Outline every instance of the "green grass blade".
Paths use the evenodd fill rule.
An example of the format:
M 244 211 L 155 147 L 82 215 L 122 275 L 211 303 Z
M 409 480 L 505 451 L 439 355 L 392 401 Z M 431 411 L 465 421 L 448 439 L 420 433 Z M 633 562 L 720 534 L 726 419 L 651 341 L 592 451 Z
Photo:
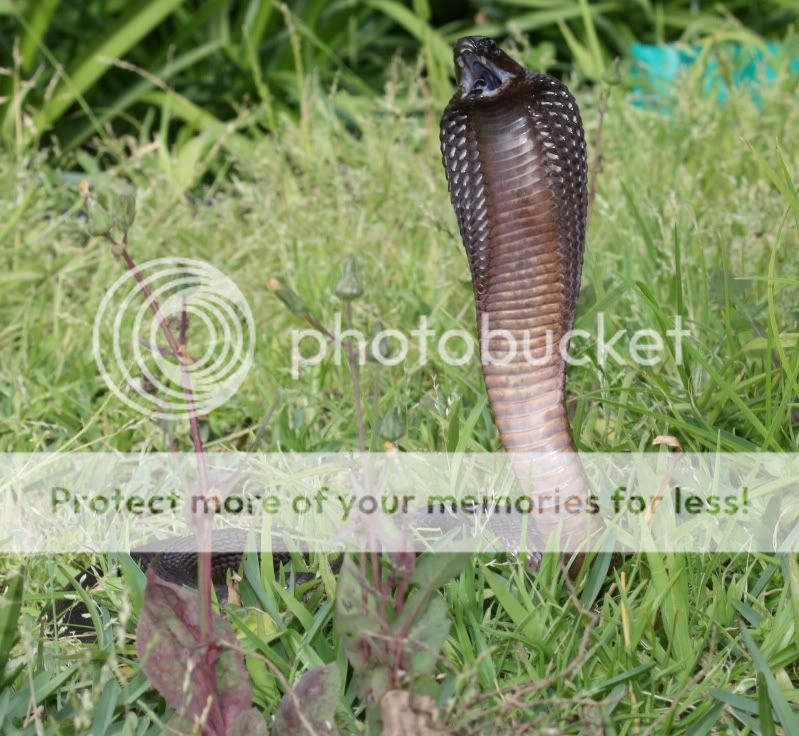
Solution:
M 799 720 L 783 694 L 765 658 L 755 642 L 749 629 L 743 628 L 741 633 L 756 669 L 762 676 L 765 681 L 769 698 L 774 709 L 785 731 L 786 736 L 799 736 Z
M 170 94 L 158 91 L 147 93 L 142 100 L 163 108 L 167 108 L 175 115 L 187 123 L 216 137 L 227 148 L 236 155 L 245 156 L 251 154 L 253 147 L 252 143 L 244 136 L 235 132 L 231 125 L 223 123 L 212 115 L 186 98 L 175 94 Z
M 525 608 L 511 590 L 509 583 L 504 577 L 492 572 L 486 567 L 481 565 L 482 574 L 489 585 L 501 607 L 510 618 L 521 633 L 533 641 L 540 633 L 536 624 L 531 617 L 531 612 Z
M 11 649 L 17 636 L 19 628 L 19 616 L 21 608 L 24 585 L 23 574 L 19 573 L 10 579 L 6 593 L 0 599 L 0 681 L 2 681 L 3 674 L 10 655 Z
M 580 596 L 580 601 L 584 608 L 590 609 L 594 604 L 599 593 L 604 586 L 607 580 L 607 576 L 613 556 L 610 552 L 604 552 L 598 554 L 594 560 Z
M 34 676 L 29 688 L 22 689 L 14 694 L 9 704 L 8 715 L 13 719 L 22 718 L 30 707 L 35 707 L 41 704 L 51 695 L 57 691 L 71 678 L 81 671 L 80 665 L 73 665 L 56 674 L 48 671 L 43 671 Z
M 780 158 L 783 177 L 783 183 L 788 194 L 787 199 L 792 210 L 798 231 L 799 231 L 799 191 L 797 188 L 785 157 L 783 149 L 778 143 L 776 147 Z
M 97 111 L 96 120 L 88 121 L 63 141 L 62 151 L 70 151 L 81 145 L 94 133 L 96 124 L 102 124 L 117 117 L 123 112 L 141 100 L 146 93 L 150 91 L 156 86 L 158 81 L 167 82 L 173 77 L 197 64 L 220 49 L 219 41 L 213 41 L 192 49 L 172 60 L 149 76 L 140 80 L 117 97 L 101 110 Z
M 32 4 L 32 11 L 29 17 L 21 46 L 22 64 L 22 72 L 29 73 L 34 67 L 38 49 L 46 32 L 60 0 L 38 0 Z
M 753 699 L 731 692 L 717 688 L 710 688 L 709 694 L 721 702 L 739 711 L 752 714 L 757 715 L 758 711 L 758 704 Z
M 63 81 L 59 84 L 52 97 L 39 112 L 35 119 L 37 129 L 40 134 L 50 128 L 72 104 L 90 88 L 112 65 L 114 61 L 122 57 L 165 18 L 182 4 L 185 0 L 151 0 L 140 5 L 135 6 L 108 31 L 94 41 L 89 49 L 65 72 Z
M 432 28 L 424 19 L 401 4 L 392 0 L 367 0 L 368 5 L 389 17 L 419 41 L 425 50 L 426 62 L 434 67 L 429 72 L 435 75 L 438 68 L 450 69 L 452 54 L 450 46 L 441 34 Z M 434 89 L 434 93 L 438 91 Z
M 693 650 L 688 623 L 688 612 L 690 608 L 688 597 L 688 588 L 684 555 L 676 554 L 668 555 L 649 551 L 646 555 L 650 567 L 654 589 L 661 600 L 661 616 L 668 639 L 679 661 L 686 662 L 692 658 Z
M 758 709 L 758 715 L 761 727 L 761 732 L 762 736 L 776 736 L 776 733 L 771 704 L 769 698 L 767 685 L 765 677 L 761 671 L 757 675 Z
M 605 66 L 603 54 L 597 35 L 591 8 L 587 0 L 580 0 L 580 8 L 586 35 L 587 44 L 592 56 L 595 69 L 601 79 L 605 73 Z M 596 13 L 596 8 L 592 11 Z
M 558 26 L 563 37 L 568 46 L 577 65 L 586 76 L 592 79 L 598 80 L 601 76 L 596 65 L 591 53 L 576 37 L 564 21 L 559 21 Z
M 765 446 L 775 451 L 779 451 L 781 449 L 770 433 L 753 412 L 749 405 L 740 398 L 737 387 L 733 383 L 726 381 L 722 375 L 712 364 L 698 347 L 694 345 L 692 341 L 688 340 L 684 343 L 694 360 L 702 365 L 715 383 L 724 398 L 729 399 L 747 419 L 750 424 L 754 427 L 761 436 Z
M 567 5 L 557 2 L 534 12 L 526 13 L 512 17 L 507 24 L 509 30 L 516 32 L 528 32 L 553 26 L 559 22 L 581 18 L 582 10 L 579 3 L 574 3 Z M 592 4 L 591 8 L 595 14 L 616 9 L 619 4 L 614 2 Z
M 724 704 L 718 703 L 695 724 L 686 732 L 686 736 L 706 736 L 711 733 L 715 733 L 714 728 L 724 712 Z
M 259 46 L 269 25 L 275 9 L 275 4 L 273 0 L 250 0 L 244 19 L 243 27 L 243 31 L 254 48 Z
M 782 151 L 778 146 L 783 174 L 778 173 L 766 160 L 762 153 L 756 150 L 749 140 L 745 140 L 758 166 L 762 172 L 771 183 L 781 194 L 791 209 L 797 221 L 797 225 L 799 228 L 799 194 L 790 176 Z
M 794 554 L 787 554 L 782 558 L 784 578 L 789 585 L 791 605 L 794 628 L 794 641 L 799 640 L 799 564 Z

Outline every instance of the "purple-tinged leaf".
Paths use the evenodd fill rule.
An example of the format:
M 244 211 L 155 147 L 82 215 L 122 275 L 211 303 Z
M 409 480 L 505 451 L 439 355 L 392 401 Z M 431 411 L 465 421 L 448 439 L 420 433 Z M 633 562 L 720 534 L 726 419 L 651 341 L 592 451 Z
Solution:
M 411 628 L 410 632 L 403 648 L 403 660 L 412 676 L 431 674 L 435 669 L 441 649 L 448 638 L 450 629 L 449 610 L 445 600 L 440 596 L 434 596 L 427 608 L 418 615 Z
M 233 725 L 231 736 L 268 736 L 268 729 L 263 715 L 258 709 L 253 707 L 242 712 L 238 717 Z
M 315 668 L 306 672 L 292 690 L 285 695 L 273 722 L 273 736 L 327 736 L 339 733 L 335 725 L 335 712 L 341 688 L 341 679 L 337 664 L 333 663 L 324 667 Z
M 214 614 L 212 624 L 213 630 L 209 641 L 203 641 L 200 629 L 200 601 L 198 592 L 163 581 L 151 569 L 147 575 L 147 584 L 137 631 L 137 652 L 144 671 L 152 684 L 178 713 L 186 719 L 204 724 L 203 733 L 221 736 L 233 734 L 234 725 L 239 717 L 252 706 L 252 692 L 246 667 L 234 631 L 224 619 Z

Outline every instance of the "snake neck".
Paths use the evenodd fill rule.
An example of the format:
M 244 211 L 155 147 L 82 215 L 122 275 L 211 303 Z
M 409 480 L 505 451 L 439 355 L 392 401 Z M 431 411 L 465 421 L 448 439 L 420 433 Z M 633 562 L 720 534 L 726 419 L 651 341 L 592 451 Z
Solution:
M 454 98 L 442 119 L 442 146 L 452 198 L 473 276 L 482 362 L 487 391 L 502 443 L 508 452 L 523 492 L 535 497 L 537 508 L 550 511 L 537 518 L 537 528 L 544 539 L 563 521 L 565 533 L 579 539 L 588 521 L 585 514 L 562 514 L 563 502 L 572 497 L 584 504 L 589 489 L 573 442 L 565 405 L 565 375 L 568 334 L 573 327 L 582 265 L 586 207 L 585 146 L 576 103 L 561 82 L 542 75 L 529 75 L 490 104 L 471 104 Z
M 550 180 L 546 149 L 526 105 L 520 100 L 511 98 L 474 114 L 475 144 L 485 182 L 488 218 L 487 265 L 476 301 L 482 360 L 487 389 L 504 447 L 510 451 L 548 453 L 573 448 L 564 401 L 565 362 L 561 354 L 562 342 L 573 322 L 570 251 L 559 235 L 559 207 Z

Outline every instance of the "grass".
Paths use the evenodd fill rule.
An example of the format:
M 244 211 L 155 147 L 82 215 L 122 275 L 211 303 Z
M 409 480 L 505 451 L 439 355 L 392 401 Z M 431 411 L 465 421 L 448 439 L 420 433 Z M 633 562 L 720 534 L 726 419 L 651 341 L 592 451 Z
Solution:
M 589 365 L 568 372 L 575 437 L 583 450 L 648 450 L 660 435 L 674 435 L 686 450 L 794 450 L 797 446 L 797 301 L 796 154 L 788 145 L 799 120 L 796 92 L 784 81 L 764 92 L 759 108 L 740 96 L 721 106 L 685 84 L 670 116 L 635 108 L 626 94 L 614 90 L 605 120 L 601 172 L 588 240 L 578 325 L 593 332 L 597 312 L 605 313 L 606 329 L 668 328 L 679 313 L 691 331 L 683 366 L 598 365 L 592 348 Z M 439 160 L 436 111 L 422 90 L 399 71 L 376 108 L 367 112 L 344 92 L 335 99 L 309 88 L 307 113 L 298 123 L 282 116 L 276 135 L 247 141 L 246 156 L 216 139 L 190 157 L 160 137 L 108 141 L 101 153 L 108 166 L 90 177 L 96 192 L 130 180 L 139 191 L 139 213 L 130 238 L 137 261 L 170 254 L 207 259 L 235 280 L 255 312 L 258 336 L 255 367 L 237 395 L 204 424 L 205 440 L 215 450 L 246 449 L 275 398 L 280 402 L 263 436 L 266 448 L 298 451 L 353 449 L 357 442 L 348 371 L 327 361 L 290 379 L 290 329 L 304 326 L 266 288 L 269 277 L 280 278 L 302 296 L 318 319 L 329 325 L 341 305 L 334 292 L 345 257 L 354 251 L 367 292 L 355 305 L 355 322 L 368 332 L 377 320 L 408 333 L 425 314 L 433 330 L 474 329 L 472 295 Z M 438 666 L 445 719 L 455 733 L 642 733 L 770 733 L 771 718 L 785 734 L 799 733 L 799 578 L 792 560 L 769 554 L 731 556 L 649 554 L 628 557 L 607 571 L 607 559 L 596 560 L 571 593 L 551 558 L 535 576 L 515 559 L 475 559 L 444 591 L 452 626 Z M 76 174 L 50 169 L 39 154 L 0 155 L 0 441 L 0 450 L 160 450 L 191 447 L 186 425 L 163 426 L 130 410 L 107 393 L 90 353 L 91 324 L 104 291 L 121 274 L 109 248 L 85 237 Z M 24 732 L 157 733 L 164 706 L 138 669 L 128 629 L 138 607 L 121 579 L 107 579 L 88 602 L 102 635 L 95 645 L 45 638 L 37 612 L 62 591 L 81 560 L 29 560 L 21 642 L 11 662 L 24 664 L 8 700 L 0 699 L 3 732 L 27 718 Z M 396 369 L 368 364 L 362 376 L 368 443 L 381 448 L 380 423 L 396 409 L 404 421 L 400 450 L 490 450 L 499 447 L 477 362 L 456 368 L 434 358 L 423 366 L 415 355 Z M 306 594 L 265 592 L 272 616 L 247 608 L 245 644 L 293 681 L 304 668 L 344 657 L 332 624 L 335 579 L 325 574 Z M 271 715 L 282 691 L 265 662 L 254 655 L 248 659 L 258 705 Z M 599 89 L 578 92 L 590 141 L 596 136 Z M 343 731 L 355 729 L 352 698 L 345 692 L 338 708 Z M 332 108 L 349 111 L 346 127 Z
M 272 0 L 149 0 L 145 2 L 88 0 L 78 4 L 47 0 L 0 0 L 0 58 L 7 60 L 0 67 L 0 139 L 7 143 L 57 139 L 60 153 L 70 155 L 100 137 L 106 144 L 138 127 L 139 122 L 153 116 L 162 122 L 169 117 L 156 90 L 165 84 L 201 106 L 206 114 L 196 127 L 207 130 L 237 117 L 244 101 L 259 101 L 269 111 L 260 129 L 275 130 L 275 117 L 280 113 L 301 114 L 306 103 L 302 83 L 309 69 L 326 85 L 333 83 L 369 98 L 378 95 L 387 77 L 388 58 L 397 53 L 410 60 L 421 54 L 425 74 L 433 94 L 442 102 L 447 91 L 452 42 L 460 36 L 477 34 L 520 41 L 529 33 L 535 45 L 524 58 L 533 69 L 576 70 L 591 80 L 602 79 L 613 57 L 625 54 L 633 41 L 701 43 L 710 49 L 717 40 L 740 39 L 751 45 L 759 37 L 782 37 L 797 18 L 797 10 L 787 0 L 729 0 L 704 6 L 690 0 L 623 2 L 593 0 L 508 0 L 461 5 L 430 0 L 376 0 L 336 3 L 314 0 L 279 3 Z M 172 122 L 172 134 L 189 135 L 195 130 Z

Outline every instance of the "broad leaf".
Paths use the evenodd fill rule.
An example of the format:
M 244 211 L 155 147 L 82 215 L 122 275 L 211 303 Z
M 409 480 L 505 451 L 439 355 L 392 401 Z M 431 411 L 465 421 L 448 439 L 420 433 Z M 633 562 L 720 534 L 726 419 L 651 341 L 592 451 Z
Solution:
M 426 674 L 430 674 L 434 671 L 441 649 L 449 636 L 450 626 L 449 611 L 445 600 L 440 596 L 435 596 L 430 602 L 428 606 L 417 618 L 414 622 L 404 646 L 404 655 L 403 660 L 408 671 L 415 677 Z
M 268 736 L 268 731 L 263 714 L 256 708 L 251 708 L 242 712 L 238 717 L 233 725 L 231 736 Z
M 410 581 L 417 588 L 414 594 L 410 596 L 405 605 L 401 614 L 393 626 L 394 632 L 401 635 L 409 632 L 416 622 L 424 613 L 437 590 L 461 573 L 471 559 L 470 555 L 463 553 L 428 553 L 421 558 Z
M 335 712 L 341 688 L 341 679 L 337 663 L 333 663 L 324 667 L 315 668 L 307 671 L 292 690 L 285 695 L 276 715 L 273 725 L 273 736 L 319 736 L 339 733 L 335 725 Z
M 471 555 L 463 553 L 442 553 L 432 552 L 424 555 L 418 560 L 411 582 L 421 590 L 428 594 L 441 587 L 461 573 L 471 559 Z
M 237 719 L 252 706 L 252 693 L 246 668 L 234 631 L 224 619 L 213 615 L 211 642 L 204 642 L 200 628 L 200 599 L 197 591 L 171 584 L 159 579 L 151 569 L 148 573 L 143 606 L 138 626 L 136 648 L 144 670 L 153 685 L 182 717 L 194 721 L 203 718 L 208 732 L 214 734 L 232 734 Z

